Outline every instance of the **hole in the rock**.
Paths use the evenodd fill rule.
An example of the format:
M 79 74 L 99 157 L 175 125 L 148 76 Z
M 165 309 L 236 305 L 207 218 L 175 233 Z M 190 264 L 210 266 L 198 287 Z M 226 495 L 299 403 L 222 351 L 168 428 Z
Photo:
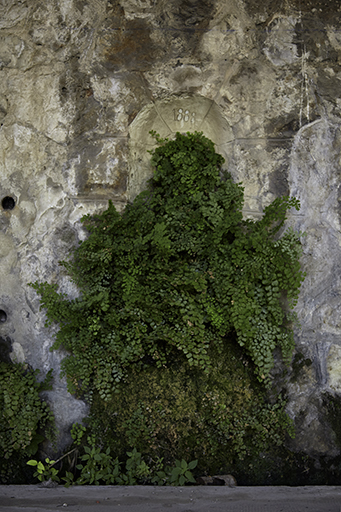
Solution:
M 7 318 L 7 314 L 6 313 L 4 310 L 0 310 L 0 323 L 2 323 L 6 322 Z
M 12 210 L 15 206 L 15 201 L 12 197 L 8 196 L 7 196 L 3 198 L 1 204 L 3 208 L 3 209 L 8 210 Z

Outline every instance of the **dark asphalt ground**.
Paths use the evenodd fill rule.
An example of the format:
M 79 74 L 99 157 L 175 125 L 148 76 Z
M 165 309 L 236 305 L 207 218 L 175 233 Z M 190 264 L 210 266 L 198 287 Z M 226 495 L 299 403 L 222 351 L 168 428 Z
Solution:
M 68 488 L 61 486 L 52 489 L 40 488 L 34 485 L 30 486 L 0 486 L 0 512 L 59 512 L 63 511 L 76 512 L 166 512 L 170 510 L 174 512 L 341 512 L 341 486 L 269 487 L 237 487 L 233 488 L 216 486 L 174 487 L 129 486 L 76 486 Z

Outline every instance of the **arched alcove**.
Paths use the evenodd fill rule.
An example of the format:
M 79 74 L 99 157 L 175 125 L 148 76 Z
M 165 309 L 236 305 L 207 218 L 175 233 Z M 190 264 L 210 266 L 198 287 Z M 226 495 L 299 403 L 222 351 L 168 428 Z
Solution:
M 232 129 L 221 114 L 218 106 L 214 101 L 204 97 L 186 94 L 179 96 L 171 96 L 151 103 L 144 107 L 131 124 L 129 132 L 129 147 L 130 151 L 129 160 L 129 172 L 127 192 L 128 201 L 132 201 L 145 186 L 153 171 L 150 162 L 151 155 L 147 151 L 156 147 L 155 141 L 149 132 L 153 130 L 163 138 L 172 138 L 178 132 L 202 132 L 216 144 L 217 151 L 227 159 L 227 147 L 233 140 Z

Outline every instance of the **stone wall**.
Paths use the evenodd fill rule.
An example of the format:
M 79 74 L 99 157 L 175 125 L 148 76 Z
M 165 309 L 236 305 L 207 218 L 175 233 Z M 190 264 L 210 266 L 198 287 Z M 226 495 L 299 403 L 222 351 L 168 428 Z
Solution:
M 61 442 L 70 425 L 86 414 L 86 405 L 67 394 L 64 381 L 57 377 L 61 354 L 49 351 L 54 333 L 44 328 L 44 312 L 39 310 L 39 299 L 28 282 L 46 280 L 59 283 L 64 291 L 72 295 L 77 293 L 58 263 L 85 234 L 79 221 L 83 215 L 104 210 L 110 197 L 119 210 L 142 189 L 151 172 L 147 150 L 154 146 L 147 132 L 152 128 L 164 136 L 180 131 L 201 130 L 215 142 L 235 180 L 243 182 L 245 189 L 245 216 L 257 217 L 276 196 L 291 193 L 300 199 L 302 208 L 287 221 L 296 229 L 304 231 L 302 263 L 307 274 L 297 309 L 301 325 L 296 332 L 298 371 L 293 371 L 287 385 L 289 396 L 288 412 L 296 420 L 297 436 L 291 447 L 317 457 L 340 453 L 323 408 L 323 396 L 341 396 L 341 260 L 340 207 L 341 1 L 293 0 L 278 2 L 271 0 L 53 0 L 1 0 L 0 5 L 0 301 L 0 353 L 15 360 L 26 361 L 45 372 L 52 367 L 56 370 L 54 389 L 49 395 L 61 430 Z

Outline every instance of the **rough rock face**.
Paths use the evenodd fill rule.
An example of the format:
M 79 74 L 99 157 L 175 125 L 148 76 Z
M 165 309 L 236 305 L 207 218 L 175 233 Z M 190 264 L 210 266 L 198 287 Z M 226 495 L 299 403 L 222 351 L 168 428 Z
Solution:
M 0 357 L 24 360 L 46 372 L 51 366 L 58 371 L 61 354 L 49 351 L 53 333 L 44 329 L 44 312 L 39 310 L 39 299 L 27 283 L 36 280 L 57 281 L 68 294 L 77 293 L 57 262 L 68 255 L 72 246 L 85 236 L 79 221 L 84 214 L 102 210 L 110 197 L 120 209 L 140 191 L 151 172 L 147 152 L 154 145 L 147 132 L 153 129 L 166 136 L 178 131 L 201 130 L 215 142 L 234 178 L 245 186 L 245 216 L 256 216 L 277 196 L 290 193 L 301 199 L 302 211 L 291 216 L 289 223 L 306 234 L 303 240 L 304 253 L 302 262 L 307 275 L 297 308 L 301 326 L 296 332 L 298 371 L 293 371 L 287 385 L 289 397 L 288 411 L 296 422 L 297 436 L 291 447 L 317 457 L 340 453 L 323 406 L 325 396 L 341 397 L 341 292 L 340 175 L 341 49 L 341 1 L 323 2 L 316 0 L 277 2 L 270 0 L 141 0 L 2 0 L 0 7 L 0 252 Z M 65 383 L 56 376 L 54 390 L 49 394 L 61 431 L 60 446 L 66 443 L 65 431 L 86 413 L 86 405 L 67 394 Z

